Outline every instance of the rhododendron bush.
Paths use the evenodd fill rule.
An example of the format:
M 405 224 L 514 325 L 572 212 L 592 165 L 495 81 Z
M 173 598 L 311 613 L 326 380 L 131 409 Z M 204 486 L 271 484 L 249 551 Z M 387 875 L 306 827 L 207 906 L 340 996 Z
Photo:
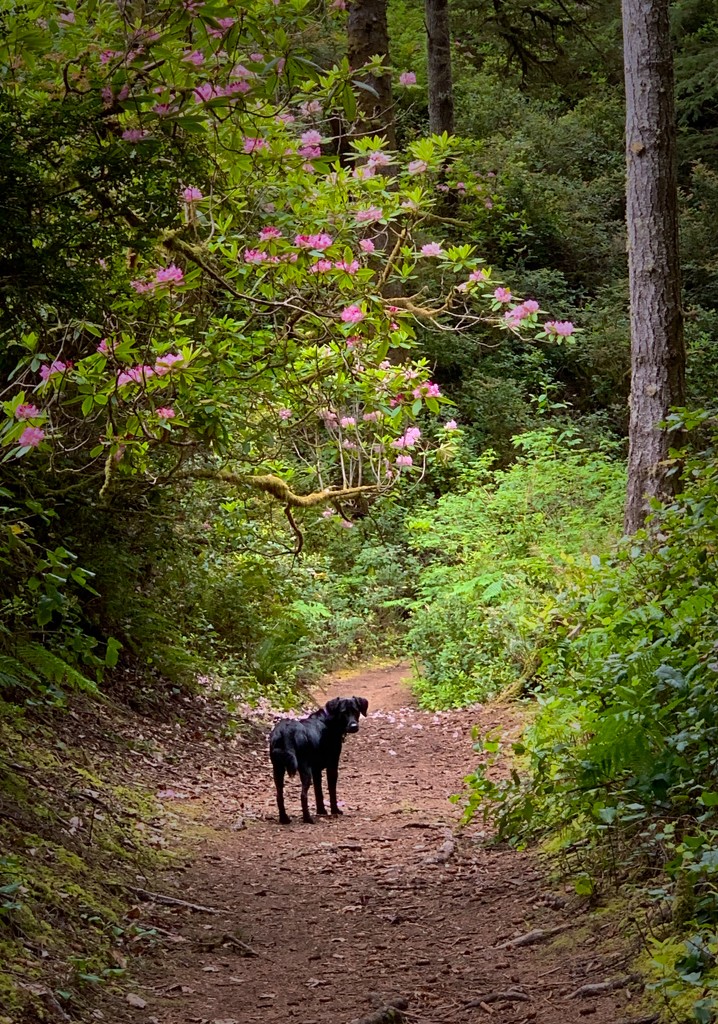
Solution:
M 572 325 L 539 322 L 538 301 L 522 302 L 494 283 L 473 247 L 425 240 L 436 194 L 432 172 L 446 171 L 456 147 L 446 136 L 415 142 L 401 158 L 376 138 L 358 135 L 346 160 L 333 156 L 335 127 L 342 119 L 348 131 L 356 114 L 353 76 L 346 62 L 324 72 L 302 56 L 303 3 L 257 2 L 250 11 L 222 3 L 187 0 L 182 4 L 159 4 L 135 23 L 114 4 L 80 5 L 75 9 L 43 5 L 14 20 L 4 45 L 10 69 L 10 94 L 19 107 L 28 100 L 46 110 L 76 108 L 79 123 L 91 113 L 96 125 L 89 178 L 102 179 L 104 162 L 118 152 L 145 175 L 178 155 L 178 166 L 195 174 L 174 184 L 174 216 L 152 225 L 152 208 L 134 212 L 119 201 L 115 189 L 93 185 L 93 196 L 122 222 L 126 243 L 103 247 L 101 237 L 79 257 L 103 286 L 90 314 L 55 323 L 32 324 L 12 342 L 22 353 L 4 402 L 5 419 L 0 435 L 6 459 L 66 460 L 77 473 L 94 474 L 105 502 L 125 477 L 160 485 L 176 477 L 215 475 L 240 486 L 252 485 L 294 507 L 382 492 L 406 474 L 422 473 L 431 452 L 416 418 L 446 402 L 424 361 L 410 361 L 417 320 L 451 331 L 490 317 L 505 329 L 565 338 Z M 437 295 L 411 294 L 417 268 L 428 261 L 435 263 L 442 289 Z M 456 424 L 450 420 L 433 450 L 450 456 Z M 77 192 L 88 191 L 86 180 L 75 181 Z

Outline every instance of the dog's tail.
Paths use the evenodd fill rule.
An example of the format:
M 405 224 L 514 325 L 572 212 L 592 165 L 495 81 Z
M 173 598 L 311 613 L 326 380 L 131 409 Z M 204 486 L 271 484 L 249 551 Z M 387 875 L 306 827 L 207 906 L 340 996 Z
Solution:
M 286 739 L 283 737 L 275 741 L 272 745 L 270 751 L 270 755 L 272 762 L 275 767 L 283 767 L 291 777 L 297 774 L 298 768 L 298 762 L 295 751 L 290 746 L 286 745 Z

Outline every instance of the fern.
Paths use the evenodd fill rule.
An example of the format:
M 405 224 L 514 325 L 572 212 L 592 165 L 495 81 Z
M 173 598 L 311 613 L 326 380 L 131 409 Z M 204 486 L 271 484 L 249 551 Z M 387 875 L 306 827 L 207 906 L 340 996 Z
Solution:
M 39 677 L 48 683 L 97 696 L 100 696 L 97 684 L 84 675 L 62 658 L 41 644 L 29 642 L 22 642 L 17 645 L 16 652 L 19 661 L 23 663 L 35 678 Z

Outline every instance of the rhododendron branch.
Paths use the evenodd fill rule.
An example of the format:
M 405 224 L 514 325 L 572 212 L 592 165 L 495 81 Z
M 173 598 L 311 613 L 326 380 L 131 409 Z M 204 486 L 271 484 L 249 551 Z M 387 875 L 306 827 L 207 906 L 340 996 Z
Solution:
M 339 499 L 349 500 L 362 494 L 375 493 L 380 489 L 378 484 L 339 488 L 331 487 L 305 495 L 296 494 L 285 481 L 273 474 L 260 475 L 240 474 L 225 470 L 198 469 L 182 472 L 171 479 L 173 480 L 188 479 L 206 480 L 232 484 L 238 487 L 249 487 L 264 492 L 281 501 L 291 508 L 308 508 Z
M 284 511 L 290 526 L 296 538 L 296 546 L 293 552 L 295 556 L 301 554 L 304 544 L 304 536 L 297 524 L 293 516 L 291 507 L 288 503 L 285 507 Z
M 403 245 L 409 233 L 409 226 L 405 225 L 397 237 L 395 244 L 382 272 L 378 281 L 378 288 L 381 289 L 386 283 L 393 269 L 395 261 L 398 259 Z

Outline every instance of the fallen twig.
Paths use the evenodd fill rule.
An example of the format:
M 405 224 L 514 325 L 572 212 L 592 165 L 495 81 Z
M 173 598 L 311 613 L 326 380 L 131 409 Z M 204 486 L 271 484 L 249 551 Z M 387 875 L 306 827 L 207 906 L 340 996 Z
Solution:
M 625 987 L 632 983 L 640 980 L 641 976 L 635 973 L 624 977 L 597 983 L 583 985 L 567 996 L 569 999 L 590 997 L 599 995 Z
M 546 929 L 536 929 L 501 944 L 493 948 L 500 950 L 510 948 L 516 948 L 535 944 L 571 928 L 572 924 L 567 923 Z
M 480 997 L 463 1002 L 464 1007 L 469 1008 L 502 1001 L 530 1001 L 530 997 L 525 993 L 520 990 L 511 990 L 491 992 Z
M 192 903 L 178 898 L 152 892 L 137 887 L 127 886 L 128 889 L 146 900 L 174 906 L 180 906 L 198 912 L 220 915 L 221 911 L 215 908 L 204 905 Z

